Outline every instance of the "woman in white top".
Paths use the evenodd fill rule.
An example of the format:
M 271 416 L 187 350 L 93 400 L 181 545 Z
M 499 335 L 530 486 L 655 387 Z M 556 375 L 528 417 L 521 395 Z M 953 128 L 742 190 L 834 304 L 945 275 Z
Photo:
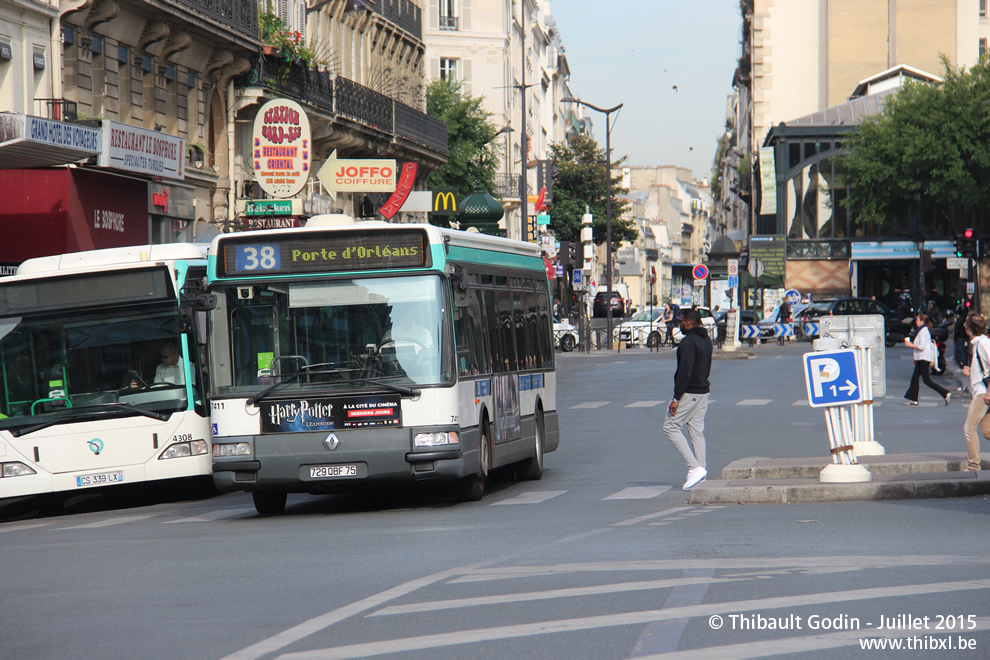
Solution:
M 987 321 L 980 315 L 972 312 L 966 319 L 964 327 L 969 338 L 972 351 L 971 365 L 963 368 L 963 374 L 969 376 L 973 397 L 969 407 L 964 426 L 964 434 L 967 444 L 968 453 L 967 466 L 963 471 L 976 471 L 980 469 L 980 422 L 990 409 L 990 397 L 984 379 L 990 375 L 990 338 L 986 337 Z
M 939 393 L 948 406 L 951 396 L 950 392 L 932 381 L 930 371 L 934 358 L 935 347 L 931 338 L 929 317 L 923 313 L 916 316 L 915 321 L 918 331 L 914 338 L 914 344 L 910 338 L 904 338 L 905 345 L 915 350 L 913 355 L 915 367 L 909 387 L 904 397 L 907 401 L 904 405 L 918 405 L 919 385 L 919 380 L 923 380 L 927 386 Z

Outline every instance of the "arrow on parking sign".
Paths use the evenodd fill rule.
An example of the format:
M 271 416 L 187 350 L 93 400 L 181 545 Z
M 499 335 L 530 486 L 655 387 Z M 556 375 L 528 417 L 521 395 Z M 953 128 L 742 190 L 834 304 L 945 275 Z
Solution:
M 837 390 L 847 392 L 848 395 L 852 396 L 858 388 L 856 384 L 851 381 L 847 379 L 846 382 L 846 386 L 839 386 Z

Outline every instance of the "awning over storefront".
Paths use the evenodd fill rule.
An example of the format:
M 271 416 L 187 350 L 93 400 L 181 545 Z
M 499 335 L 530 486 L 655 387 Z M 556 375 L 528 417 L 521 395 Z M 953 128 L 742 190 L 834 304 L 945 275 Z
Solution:
M 920 260 L 919 243 L 912 241 L 854 241 L 850 244 L 852 260 Z M 955 247 L 953 241 L 941 240 L 921 242 L 924 249 L 933 251 L 933 259 L 955 257 Z
M 78 124 L 66 123 L 28 115 L 2 113 L 0 117 L 0 170 L 50 166 L 72 163 L 98 155 L 101 151 L 102 135 L 101 130 Z
M 28 170 L 0 170 L 0 190 L 17 192 L 5 196 L 5 202 L 0 208 L 0 262 L 19 263 L 28 258 L 71 252 L 149 243 L 148 195 L 146 182 L 82 168 L 60 168 Z

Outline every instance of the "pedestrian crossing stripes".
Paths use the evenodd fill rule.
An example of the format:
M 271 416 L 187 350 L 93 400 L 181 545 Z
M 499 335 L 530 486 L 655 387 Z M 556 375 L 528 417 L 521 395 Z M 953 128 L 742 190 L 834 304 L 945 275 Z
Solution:
M 255 508 L 226 509 L 209 512 L 195 516 L 165 522 L 164 524 L 190 523 L 197 522 L 209 522 L 222 519 L 255 512 Z
M 540 503 L 566 493 L 568 491 L 532 491 L 526 492 L 507 499 L 492 503 L 492 506 L 505 505 L 512 505 L 535 504 Z
M 655 497 L 670 489 L 672 486 L 648 486 L 644 487 L 628 487 L 616 493 L 601 499 L 604 500 L 633 499 L 647 499 Z
M 146 519 L 152 517 L 151 515 L 143 515 L 141 516 L 129 516 L 117 517 L 99 521 L 73 526 L 62 528 L 63 529 L 86 529 L 99 528 L 128 523 Z

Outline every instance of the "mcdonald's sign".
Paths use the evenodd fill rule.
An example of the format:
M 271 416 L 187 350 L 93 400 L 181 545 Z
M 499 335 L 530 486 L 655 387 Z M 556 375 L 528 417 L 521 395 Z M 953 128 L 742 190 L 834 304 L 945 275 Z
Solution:
M 457 212 L 457 193 L 456 189 L 440 189 L 431 192 L 432 198 L 432 214 L 440 216 L 454 216 Z

